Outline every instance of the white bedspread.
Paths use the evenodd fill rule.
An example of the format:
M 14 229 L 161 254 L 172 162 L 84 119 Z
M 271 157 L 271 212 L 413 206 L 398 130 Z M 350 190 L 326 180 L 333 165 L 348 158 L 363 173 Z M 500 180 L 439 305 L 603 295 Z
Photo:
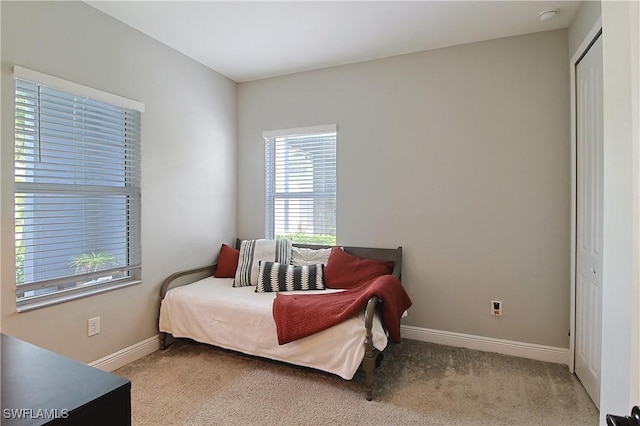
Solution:
M 363 359 L 365 338 L 364 311 L 356 317 L 314 335 L 283 345 L 278 344 L 275 324 L 272 314 L 272 304 L 276 293 L 255 293 L 255 286 L 232 288 L 233 279 L 209 277 L 195 283 L 174 288 L 168 291 L 161 305 L 159 325 L 160 331 L 169 333 L 176 337 L 185 337 L 201 342 L 253 355 L 313 368 L 332 373 L 350 381 Z M 387 337 L 377 314 L 372 328 L 374 348 L 382 350 L 387 346 Z M 294 292 L 304 294 L 329 292 L 335 290 Z

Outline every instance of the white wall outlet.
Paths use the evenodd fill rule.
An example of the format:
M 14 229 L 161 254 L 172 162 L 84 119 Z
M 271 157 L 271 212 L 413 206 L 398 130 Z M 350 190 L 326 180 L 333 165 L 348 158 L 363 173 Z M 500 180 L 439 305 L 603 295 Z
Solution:
M 496 316 L 502 316 L 502 302 L 493 300 L 491 302 L 491 315 Z
M 88 324 L 88 336 L 92 336 L 100 333 L 100 318 L 99 316 L 97 317 L 91 318 L 87 320 Z

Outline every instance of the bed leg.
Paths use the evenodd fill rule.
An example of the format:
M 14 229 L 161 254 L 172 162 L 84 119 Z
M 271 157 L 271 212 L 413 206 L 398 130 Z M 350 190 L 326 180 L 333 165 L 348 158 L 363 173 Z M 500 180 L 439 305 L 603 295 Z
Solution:
M 376 356 L 377 351 L 373 345 L 373 339 L 372 328 L 373 320 L 377 305 L 379 300 L 376 296 L 372 296 L 368 301 L 365 311 L 365 353 L 362 363 L 362 367 L 364 375 L 365 395 L 368 401 L 372 401 Z
M 373 388 L 375 368 L 375 358 L 372 350 L 366 350 L 365 356 L 363 360 L 364 383 L 365 387 L 365 395 L 367 400 L 370 401 L 372 400 L 373 392 Z
M 165 350 L 167 347 L 167 333 L 163 332 L 160 332 L 160 350 Z

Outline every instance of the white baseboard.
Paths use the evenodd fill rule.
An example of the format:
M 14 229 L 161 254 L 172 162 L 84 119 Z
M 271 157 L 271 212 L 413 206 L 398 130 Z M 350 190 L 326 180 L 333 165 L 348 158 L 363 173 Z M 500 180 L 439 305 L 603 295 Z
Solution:
M 401 331 L 404 338 L 439 344 L 496 353 L 568 365 L 569 349 L 499 339 L 430 329 L 405 325 L 401 325 Z M 143 357 L 160 349 L 159 335 L 157 335 L 135 344 L 95 361 L 88 365 L 110 372 Z
M 403 338 L 451 346 L 462 347 L 482 351 L 491 352 L 568 365 L 569 363 L 569 349 L 526 343 L 493 338 L 429 329 L 418 327 L 402 325 L 401 330 Z
M 113 371 L 142 357 L 152 353 L 160 349 L 160 344 L 159 335 L 157 335 L 123 349 L 93 362 L 89 363 L 89 365 L 108 372 Z

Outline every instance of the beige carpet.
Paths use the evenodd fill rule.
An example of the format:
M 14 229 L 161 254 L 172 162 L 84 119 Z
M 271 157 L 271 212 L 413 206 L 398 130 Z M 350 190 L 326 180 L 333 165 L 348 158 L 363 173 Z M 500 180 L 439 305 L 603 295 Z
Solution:
M 132 381 L 132 416 L 134 425 L 495 425 L 595 425 L 599 422 L 597 410 L 576 378 L 570 374 L 566 366 L 483 352 L 432 344 L 405 339 L 402 343 L 387 347 L 384 361 L 376 373 L 376 383 L 373 402 L 365 401 L 361 373 L 350 382 L 330 374 L 247 356 L 192 342 L 179 341 L 164 351 L 158 351 L 119 369 L 114 372 Z

